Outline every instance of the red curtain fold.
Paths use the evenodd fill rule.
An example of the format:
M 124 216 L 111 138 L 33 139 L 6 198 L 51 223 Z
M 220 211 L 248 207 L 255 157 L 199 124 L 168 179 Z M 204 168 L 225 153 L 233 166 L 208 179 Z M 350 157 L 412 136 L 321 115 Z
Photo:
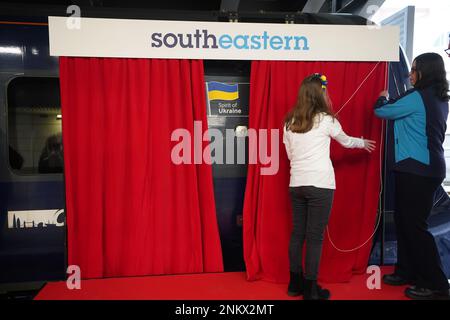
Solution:
M 275 175 L 260 175 L 261 164 L 249 164 L 244 207 L 244 256 L 249 280 L 262 279 L 279 282 L 287 282 L 289 275 L 288 247 L 292 225 L 291 220 L 292 211 L 288 192 L 289 178 L 289 164 L 282 141 L 282 129 L 284 116 L 295 103 L 301 81 L 308 75 L 318 72 L 326 75 L 329 82 L 328 89 L 333 105 L 334 111 L 338 111 L 356 91 L 356 94 L 338 114 L 338 118 L 347 134 L 359 137 L 363 136 L 377 141 L 377 150 L 371 154 L 361 149 L 345 149 L 333 141 L 331 147 L 331 156 L 335 170 L 337 188 L 329 223 L 329 231 L 333 242 L 337 248 L 346 250 L 355 248 L 365 242 L 374 231 L 380 186 L 382 122 L 373 116 L 372 106 L 380 91 L 384 89 L 386 76 L 386 63 L 334 62 L 301 62 L 253 61 L 251 75 L 249 128 L 258 129 L 279 129 L 279 172 Z M 365 272 L 370 252 L 372 240 L 359 249 L 351 252 L 341 252 L 333 248 L 325 232 L 323 251 L 319 273 L 319 280 L 327 282 L 341 282 L 348 281 L 354 273 Z
M 221 247 L 215 211 L 211 166 L 203 163 L 176 165 L 171 161 L 171 149 L 177 142 L 171 142 L 171 133 L 178 128 L 185 128 L 194 136 L 194 121 L 202 121 L 203 130 L 207 130 L 203 66 L 202 61 L 195 60 L 70 58 L 61 57 L 60 62 L 60 73 L 68 235 L 68 263 L 80 266 L 82 278 L 206 272 L 218 272 L 223 270 Z M 208 142 L 201 142 L 207 147 Z

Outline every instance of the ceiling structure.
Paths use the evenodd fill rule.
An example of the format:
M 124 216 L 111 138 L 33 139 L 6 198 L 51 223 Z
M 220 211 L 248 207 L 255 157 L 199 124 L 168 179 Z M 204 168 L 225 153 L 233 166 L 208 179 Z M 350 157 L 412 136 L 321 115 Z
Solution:
M 350 14 L 368 18 L 375 13 L 377 9 L 383 4 L 384 0 L 211 0 L 207 1 L 183 0 L 164 0 L 160 1 L 138 0 L 38 0 L 7 0 L 5 1 L 0 1 L 0 11 L 4 14 L 13 13 L 18 14 L 21 12 L 56 12 L 71 5 L 77 5 L 83 10 L 90 13 L 95 12 L 121 10 L 126 12 L 149 11 L 195 11 L 203 14 L 214 12 L 223 16 L 227 15 L 239 21 L 239 17 L 251 14 L 279 14 L 309 14 L 307 13 L 322 14 L 330 13 L 337 14 Z

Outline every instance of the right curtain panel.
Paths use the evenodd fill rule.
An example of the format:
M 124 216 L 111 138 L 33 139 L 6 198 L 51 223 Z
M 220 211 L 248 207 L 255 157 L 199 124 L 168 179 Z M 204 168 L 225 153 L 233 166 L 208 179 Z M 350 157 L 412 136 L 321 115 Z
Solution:
M 371 237 L 377 222 L 377 214 L 381 180 L 383 123 L 373 115 L 373 106 L 379 94 L 386 86 L 387 64 L 383 62 L 376 63 L 358 62 L 307 62 L 253 61 L 251 73 L 249 128 L 258 131 L 262 129 L 278 129 L 278 150 L 272 146 L 275 141 L 269 141 L 269 149 L 278 151 L 279 167 L 274 175 L 261 175 L 261 168 L 268 166 L 258 161 L 249 164 L 245 197 L 243 227 L 244 255 L 248 280 L 261 279 L 278 282 L 287 282 L 289 278 L 288 246 L 292 227 L 292 211 L 288 192 L 290 167 L 282 141 L 284 116 L 295 104 L 299 87 L 303 79 L 310 74 L 319 73 L 326 75 L 328 80 L 328 92 L 338 119 L 347 135 L 377 140 L 377 149 L 371 154 L 362 149 L 345 149 L 333 140 L 331 144 L 331 157 L 335 171 L 336 189 L 328 227 L 325 233 L 319 276 L 319 281 L 330 282 L 344 282 L 349 280 L 354 273 L 364 273 L 366 269 L 372 245 Z M 271 154 L 271 161 L 276 161 L 277 155 Z

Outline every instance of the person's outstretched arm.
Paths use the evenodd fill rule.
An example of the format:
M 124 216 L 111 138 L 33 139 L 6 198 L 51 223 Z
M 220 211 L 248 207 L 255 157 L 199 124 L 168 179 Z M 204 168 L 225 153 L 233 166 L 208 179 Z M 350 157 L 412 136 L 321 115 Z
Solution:
M 391 120 L 401 119 L 410 115 L 416 111 L 419 108 L 421 99 L 420 94 L 416 91 L 408 92 L 403 96 L 397 99 L 387 99 L 387 91 L 380 92 L 380 96 L 376 102 L 374 108 L 375 115 L 380 118 Z
M 343 146 L 343 147 L 348 148 L 358 148 L 365 149 L 369 152 L 374 151 L 376 141 L 359 138 L 348 136 L 343 130 L 341 125 L 337 119 L 333 119 L 331 123 L 330 130 L 330 136 Z

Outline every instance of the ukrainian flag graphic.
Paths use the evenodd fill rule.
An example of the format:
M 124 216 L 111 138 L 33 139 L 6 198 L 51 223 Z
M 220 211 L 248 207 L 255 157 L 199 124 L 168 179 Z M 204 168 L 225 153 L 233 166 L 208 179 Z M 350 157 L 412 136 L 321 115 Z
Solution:
M 217 100 L 232 101 L 237 100 L 239 97 L 238 88 L 238 84 L 227 84 L 211 81 L 213 82 L 208 82 L 207 86 L 208 88 L 208 97 L 209 101 Z

